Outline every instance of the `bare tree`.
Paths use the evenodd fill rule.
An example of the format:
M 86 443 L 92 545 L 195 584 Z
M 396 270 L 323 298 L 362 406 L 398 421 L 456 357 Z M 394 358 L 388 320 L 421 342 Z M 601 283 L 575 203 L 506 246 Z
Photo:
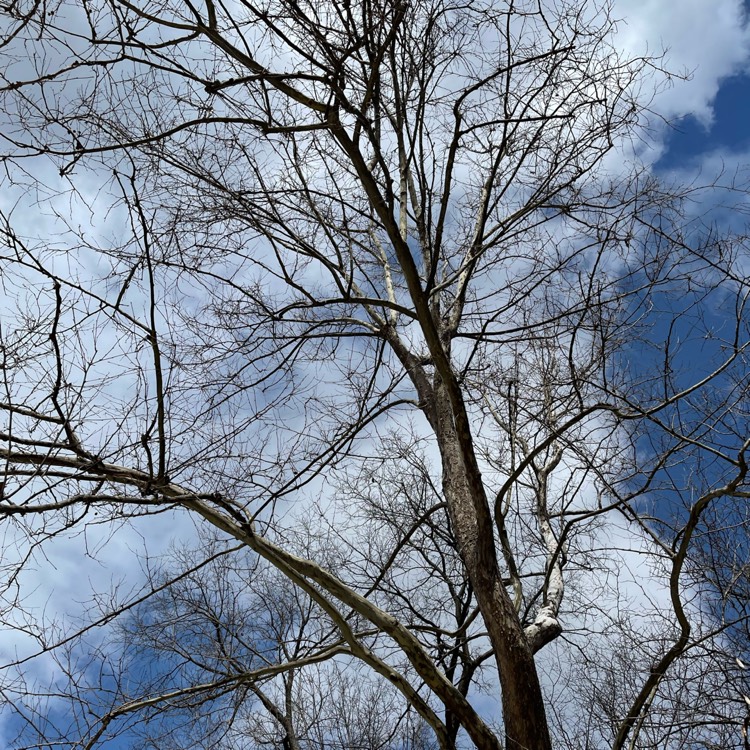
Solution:
M 6 6 L 2 86 L 7 190 L 25 191 L 3 227 L 3 514 L 8 542 L 8 624 L 32 632 L 62 675 L 41 704 L 10 663 L 5 694 L 15 706 L 25 747 L 63 743 L 92 748 L 114 736 L 154 738 L 182 747 L 456 747 L 537 749 L 563 747 L 667 747 L 741 728 L 719 652 L 724 626 L 692 603 L 693 560 L 712 543 L 706 512 L 726 498 L 747 498 L 747 328 L 744 238 L 727 236 L 690 216 L 698 188 L 664 188 L 627 154 L 648 113 L 651 59 L 626 59 L 612 45 L 613 22 L 606 8 L 571 2 L 239 2 L 87 2 Z M 161 513 L 186 513 L 219 538 L 130 597 L 113 596 L 90 622 L 65 633 L 34 623 L 23 605 L 23 571 L 53 538 L 136 522 Z M 618 589 L 616 542 L 603 542 L 610 524 L 628 525 L 653 576 L 666 582 L 667 602 L 647 613 Z M 352 698 L 354 682 L 389 685 L 370 711 Z M 31 206 L 53 215 L 59 240 L 27 229 Z M 700 673 L 702 715 L 687 711 L 678 696 Z M 498 691 L 502 710 L 494 718 L 479 707 L 478 690 Z M 106 644 L 85 644 L 96 624 L 113 633 Z M 57 721 L 56 699 L 68 695 L 71 721 Z M 581 679 L 574 704 L 588 712 L 587 722 L 564 707 Z M 166 664 L 151 672 L 129 645 Z M 35 171 L 56 165 L 54 180 Z

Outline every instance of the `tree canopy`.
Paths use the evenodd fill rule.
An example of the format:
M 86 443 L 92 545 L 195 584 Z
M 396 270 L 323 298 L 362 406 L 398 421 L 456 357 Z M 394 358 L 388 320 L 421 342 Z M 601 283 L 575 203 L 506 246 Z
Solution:
M 0 246 L 3 500 L 4 626 L 27 637 L 3 667 L 4 720 L 13 748 L 50 747 L 488 749 L 742 747 L 747 715 L 737 654 L 747 632 L 748 367 L 747 238 L 710 222 L 700 209 L 713 186 L 663 184 L 638 157 L 638 140 L 652 122 L 651 95 L 662 79 L 659 60 L 620 52 L 609 6 L 565 0 L 369 0 L 313 1 L 65 0 L 4 5 L 0 85 L 5 194 Z M 109 590 L 95 590 L 77 617 L 55 622 L 34 602 L 33 577 L 56 544 L 92 563 L 136 530 L 148 539 L 139 564 Z M 191 542 L 149 553 L 153 531 L 194 519 Z

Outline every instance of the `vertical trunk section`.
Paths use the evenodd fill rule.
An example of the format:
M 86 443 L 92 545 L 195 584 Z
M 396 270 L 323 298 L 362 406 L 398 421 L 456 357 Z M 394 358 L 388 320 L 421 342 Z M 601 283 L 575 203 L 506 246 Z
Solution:
M 435 426 L 442 459 L 443 487 L 462 559 L 473 587 L 494 651 L 501 684 L 506 750 L 551 750 L 551 744 L 542 695 L 532 651 L 509 596 L 503 584 L 496 553 L 492 517 L 473 453 L 467 457 L 466 451 L 471 449 L 471 436 L 460 434 L 445 386 L 437 381 L 434 393 Z

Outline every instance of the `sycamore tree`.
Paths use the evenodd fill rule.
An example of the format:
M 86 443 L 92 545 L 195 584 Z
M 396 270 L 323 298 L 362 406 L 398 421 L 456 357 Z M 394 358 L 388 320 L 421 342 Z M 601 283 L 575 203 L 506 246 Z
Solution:
M 614 45 L 615 22 L 606 6 L 565 0 L 353 0 L 329 1 L 23 0 L 2 5 L 2 141 L 4 190 L 1 259 L 3 623 L 36 646 L 3 655 L 4 730 L 12 747 L 401 748 L 739 747 L 746 714 L 730 641 L 747 629 L 745 606 L 717 607 L 723 580 L 736 595 L 747 565 L 731 561 L 731 530 L 748 495 L 746 245 L 700 217 L 705 190 L 660 184 L 636 158 L 638 137 L 650 120 L 650 94 L 662 79 L 657 60 L 625 57 Z M 143 557 L 126 584 L 92 592 L 77 616 L 60 622 L 34 604 L 30 580 L 57 543 L 91 561 L 133 529 L 165 528 L 163 518 L 194 520 L 192 543 Z

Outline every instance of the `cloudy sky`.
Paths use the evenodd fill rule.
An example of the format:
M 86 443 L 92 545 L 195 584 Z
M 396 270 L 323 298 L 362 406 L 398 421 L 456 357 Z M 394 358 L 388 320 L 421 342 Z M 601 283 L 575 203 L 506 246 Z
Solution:
M 750 147 L 750 33 L 747 16 L 750 6 L 749 0 L 682 0 L 678 4 L 662 0 L 614 0 L 615 14 L 624 19 L 620 27 L 621 42 L 631 49 L 640 51 L 647 49 L 656 54 L 665 49 L 665 67 L 677 74 L 688 74 L 688 80 L 675 79 L 670 87 L 660 93 L 654 103 L 655 111 L 671 123 L 660 132 L 662 150 L 656 154 L 655 168 L 660 171 L 696 168 L 705 157 L 722 155 L 729 167 L 749 161 Z
M 665 49 L 664 67 L 687 79 L 674 78 L 670 86 L 659 92 L 653 104 L 654 113 L 666 119 L 664 123 L 653 117 L 654 130 L 647 136 L 652 147 L 644 157 L 652 163 L 655 170 L 666 175 L 675 170 L 685 176 L 702 174 L 708 182 L 717 164 L 723 164 L 730 171 L 750 165 L 750 33 L 747 16 L 750 11 L 750 0 L 613 0 L 615 15 L 621 18 L 618 43 L 632 52 L 658 54 Z M 135 534 L 130 540 L 122 538 L 108 549 L 114 559 L 122 559 L 140 547 L 141 539 Z M 60 582 L 78 583 L 74 567 L 57 575 L 57 595 L 62 602 L 72 591 Z M 69 562 L 68 550 L 59 549 L 57 565 Z M 48 594 L 41 581 L 39 595 L 43 600 Z M 111 573 L 103 571 L 102 582 L 108 583 Z

